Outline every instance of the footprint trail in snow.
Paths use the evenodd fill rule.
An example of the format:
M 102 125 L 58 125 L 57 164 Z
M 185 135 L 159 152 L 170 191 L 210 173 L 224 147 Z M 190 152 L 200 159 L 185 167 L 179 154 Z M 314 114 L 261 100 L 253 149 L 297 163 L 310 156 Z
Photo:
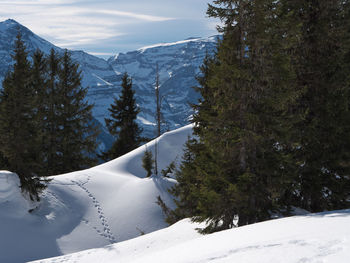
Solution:
M 98 234 L 104 238 L 106 238 L 111 244 L 116 242 L 116 240 L 109 226 L 106 218 L 104 214 L 101 206 L 99 202 L 96 198 L 85 186 L 89 181 L 90 180 L 90 176 L 88 176 L 87 180 L 83 183 L 73 180 L 70 181 L 79 187 L 86 192 L 88 196 L 92 201 L 93 204 L 97 211 L 99 220 L 100 220 L 102 227 L 102 229 L 98 228 L 100 227 L 92 226 L 92 227 Z M 87 219 L 83 219 L 84 224 L 90 225 L 90 223 Z

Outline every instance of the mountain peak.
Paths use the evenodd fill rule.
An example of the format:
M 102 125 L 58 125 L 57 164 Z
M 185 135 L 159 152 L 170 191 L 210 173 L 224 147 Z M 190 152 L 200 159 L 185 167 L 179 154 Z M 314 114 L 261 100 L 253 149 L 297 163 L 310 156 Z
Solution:
M 20 24 L 15 20 L 10 18 L 6 20 L 5 19 L 4 23 L 13 24 Z
M 8 19 L 2 22 L 0 22 L 0 24 L 2 24 L 8 27 L 19 26 L 20 26 L 20 23 L 19 23 L 13 19 Z
M 19 30 L 23 32 L 27 31 L 31 31 L 30 30 L 15 20 L 13 19 L 7 19 L 7 20 L 0 22 L 0 31 L 5 32 L 14 32 Z

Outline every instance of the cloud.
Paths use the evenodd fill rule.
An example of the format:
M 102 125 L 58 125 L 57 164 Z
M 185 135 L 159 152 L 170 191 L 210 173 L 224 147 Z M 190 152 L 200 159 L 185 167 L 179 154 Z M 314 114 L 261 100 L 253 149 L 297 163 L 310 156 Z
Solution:
M 88 0 L 0 0 L 0 21 L 11 18 L 26 26 L 35 33 L 56 45 L 70 49 L 87 49 L 100 56 L 106 56 L 111 53 L 127 51 L 160 42 L 172 42 L 192 36 L 208 36 L 215 33 L 215 26 L 205 18 L 206 1 L 202 0 Z
M 95 1 L 95 5 L 91 8 L 86 7 L 81 0 L 34 0 L 30 1 L 16 0 L 11 1 L 0 1 L 0 19 L 13 18 L 31 29 L 34 33 L 38 34 L 59 46 L 66 47 L 75 47 L 84 44 L 93 44 L 99 41 L 126 34 L 128 33 L 121 30 L 121 25 L 150 22 L 160 22 L 174 19 L 173 18 L 119 10 L 115 8 L 109 10 L 97 5 L 98 1 Z
M 141 20 L 155 22 L 159 22 L 171 20 L 174 20 L 174 18 L 157 16 L 146 15 L 142 14 L 127 12 L 111 10 L 96 10 L 96 13 L 112 15 L 121 16 L 138 19 Z

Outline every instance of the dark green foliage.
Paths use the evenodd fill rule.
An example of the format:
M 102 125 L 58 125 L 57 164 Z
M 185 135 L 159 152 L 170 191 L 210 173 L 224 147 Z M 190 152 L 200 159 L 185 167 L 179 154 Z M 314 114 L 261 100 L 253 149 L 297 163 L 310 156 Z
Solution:
M 114 159 L 127 153 L 133 150 L 139 146 L 141 141 L 140 134 L 142 130 L 138 126 L 136 122 L 137 115 L 139 112 L 139 108 L 137 107 L 134 95 L 135 92 L 132 89 L 132 81 L 126 73 L 125 73 L 122 80 L 122 93 L 119 99 L 115 98 L 114 102 L 109 109 L 111 115 L 111 119 L 105 118 L 106 125 L 110 133 L 116 137 L 117 139 L 111 148 L 107 152 L 103 153 L 100 157 L 105 160 L 109 160 Z
M 168 177 L 168 174 L 170 174 L 174 172 L 176 167 L 175 166 L 175 161 L 174 161 L 170 163 L 166 168 L 161 170 L 161 174 L 165 177 Z
M 55 158 L 58 151 L 59 140 L 58 138 L 60 137 L 58 125 L 58 117 L 56 114 L 56 108 L 59 103 L 58 101 L 59 97 L 58 92 L 58 81 L 59 63 L 60 63 L 58 55 L 52 48 L 50 54 L 47 59 L 48 69 L 48 73 L 46 93 L 46 98 L 43 103 L 44 105 L 44 116 L 45 122 L 43 122 L 43 126 L 44 133 L 43 138 L 44 142 L 43 145 L 46 158 L 44 166 L 44 169 L 47 175 L 54 175 L 60 168 Z
M 6 76 L 3 82 L 3 88 L 0 99 L 0 149 L 2 158 L 6 163 L 6 168 L 18 174 L 21 182 L 21 188 L 29 194 L 32 199 L 38 199 L 39 188 L 44 186 L 39 181 L 32 179 L 39 173 L 40 167 L 38 160 L 38 152 L 33 151 L 36 147 L 38 135 L 36 128 L 36 116 L 37 110 L 35 104 L 37 96 L 33 87 L 31 75 L 31 65 L 27 58 L 27 53 L 19 32 L 16 40 L 13 58 L 15 62 L 13 69 Z
M 35 95 L 33 98 L 35 110 L 34 119 L 35 125 L 36 123 L 36 128 L 30 132 L 35 133 L 36 143 L 31 150 L 36 156 L 35 162 L 38 163 L 38 169 L 36 172 L 37 175 L 44 175 L 46 171 L 44 164 L 46 156 L 45 155 L 45 142 L 44 138 L 45 134 L 45 127 L 44 123 L 46 116 L 46 108 L 47 106 L 45 102 L 47 98 L 46 94 L 47 76 L 47 66 L 46 59 L 43 54 L 40 50 L 36 50 L 32 57 L 32 66 L 30 74 L 31 74 L 31 80 L 30 84 L 33 91 Z
M 58 131 L 60 135 L 58 147 L 58 151 L 56 154 L 56 165 L 63 167 L 56 172 L 61 173 L 67 171 L 74 171 L 93 166 L 97 160 L 91 157 L 91 153 L 94 153 L 97 145 L 96 140 L 98 133 L 97 129 L 92 120 L 92 106 L 85 99 L 87 92 L 87 88 L 81 88 L 81 72 L 77 63 L 73 62 L 67 49 L 61 59 L 60 67 L 58 73 L 58 77 L 57 90 L 60 98 L 59 102 L 56 106 L 57 125 Z
M 166 219 L 166 221 L 169 225 L 174 223 L 179 220 L 178 219 L 178 218 L 173 215 L 175 215 L 173 211 L 166 205 L 160 196 L 158 196 L 157 199 L 156 204 L 158 204 L 162 210 L 163 213 Z
M 238 225 L 242 225 L 261 221 L 270 218 L 270 214 L 278 205 L 277 201 L 284 193 L 285 186 L 289 183 L 287 174 L 289 170 L 285 169 L 288 162 L 288 157 L 283 150 L 288 148 L 290 133 L 290 118 L 288 114 L 289 106 L 298 95 L 293 88 L 294 72 L 290 68 L 290 57 L 287 51 L 287 44 L 283 38 L 284 30 L 280 22 L 279 9 L 279 2 L 273 1 L 237 1 L 236 5 L 232 5 L 229 15 L 222 15 L 222 8 L 218 7 L 209 8 L 209 13 L 226 21 L 224 38 L 218 49 L 217 61 L 213 67 L 213 77 L 209 76 L 208 85 L 212 90 L 215 103 L 211 103 L 212 110 L 218 115 L 209 119 L 209 133 L 206 128 L 200 138 L 209 149 L 208 156 L 212 163 L 205 169 L 204 182 L 205 187 L 201 191 L 205 202 L 211 203 L 210 207 L 202 206 L 203 213 L 197 217 L 200 221 L 208 217 L 213 219 L 207 231 L 229 228 L 233 226 L 234 218 L 238 216 Z M 232 1 L 224 1 L 229 7 Z
M 3 155 L 1 151 L 0 152 L 0 170 L 5 170 L 9 169 L 6 167 L 8 167 L 8 163 L 6 159 Z
M 166 220 L 169 224 L 174 223 L 179 220 L 188 217 L 192 217 L 198 215 L 199 211 L 198 207 L 199 201 L 199 196 L 202 178 L 197 171 L 201 166 L 197 157 L 200 153 L 205 154 L 203 144 L 199 144 L 197 140 L 189 138 L 187 142 L 185 147 L 181 165 L 179 169 L 176 173 L 177 184 L 169 192 L 178 198 L 174 200 L 177 207 L 176 209 L 170 212 L 167 216 Z
M 79 65 L 73 62 L 67 49 L 61 58 L 53 49 L 50 54 L 45 60 L 43 66 L 39 54 L 33 60 L 35 65 L 37 60 L 38 67 L 41 71 L 36 80 L 39 84 L 37 93 L 40 94 L 38 104 L 38 124 L 41 130 L 40 142 L 41 151 L 39 152 L 43 155 L 42 164 L 42 176 L 51 175 L 74 171 L 92 166 L 96 163 L 96 159 L 92 157 L 96 147 L 96 139 L 98 132 L 92 120 L 92 115 L 91 111 L 93 106 L 88 104 L 85 100 L 87 89 L 81 87 L 81 73 L 79 69 Z
M 274 1 L 270 0 L 254 1 L 216 0 L 208 9 L 208 16 L 220 18 L 224 25 L 218 29 L 223 37 L 213 58 L 206 58 L 202 67 L 202 74 L 198 79 L 200 85 L 197 89 L 202 96 L 199 104 L 194 106 L 194 133 L 197 137 L 188 142 L 183 162 L 177 175 L 178 185 L 172 189 L 177 207 L 170 215 L 169 219 L 191 217 L 196 221 L 207 221 L 207 227 L 201 231 L 205 233 L 269 219 L 274 211 L 287 211 L 292 204 L 314 212 L 349 207 L 349 159 L 350 121 L 349 117 L 350 53 L 349 29 L 350 17 L 349 3 L 345 1 Z
M 13 69 L 6 76 L 3 82 L 3 90 L 0 96 L 0 164 L 2 169 L 7 169 L 17 173 L 20 178 L 22 191 L 27 192 L 32 200 L 39 200 L 39 194 L 45 188 L 44 182 L 37 176 L 45 176 L 73 171 L 85 168 L 95 164 L 95 159 L 90 157 L 95 152 L 97 131 L 93 125 L 91 111 L 92 107 L 85 100 L 87 90 L 81 87 L 81 74 L 76 63 L 72 61 L 67 50 L 61 58 L 52 50 L 50 56 L 46 58 L 39 49 L 32 55 L 32 64 L 28 59 L 27 52 L 19 34 L 16 41 L 13 58 L 15 62 Z
M 154 161 L 152 152 L 146 149 L 142 158 L 142 167 L 146 170 L 147 174 L 147 177 L 150 177 L 152 175 L 152 171 L 154 167 Z
M 290 9 L 296 10 L 291 16 L 291 23 L 299 28 L 299 40 L 296 44 L 294 60 L 294 66 L 297 76 L 297 87 L 304 90 L 303 94 L 298 101 L 298 110 L 302 113 L 303 119 L 296 125 L 299 148 L 295 153 L 295 160 L 297 164 L 297 179 L 295 183 L 298 187 L 296 197 L 296 205 L 313 212 L 349 207 L 348 197 L 350 192 L 349 181 L 350 165 L 349 161 L 350 149 L 350 114 L 349 110 L 350 88 L 350 63 L 349 59 L 350 49 L 350 16 L 349 1 L 331 0 L 332 1 L 322 0 L 318 1 L 287 1 L 286 6 Z

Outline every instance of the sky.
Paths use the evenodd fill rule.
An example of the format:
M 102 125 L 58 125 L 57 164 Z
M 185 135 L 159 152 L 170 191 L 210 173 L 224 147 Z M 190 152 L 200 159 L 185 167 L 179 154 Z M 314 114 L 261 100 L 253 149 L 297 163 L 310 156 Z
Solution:
M 216 34 L 216 25 L 218 21 L 207 17 L 206 12 L 208 0 L 0 0 L 0 22 L 10 18 L 15 20 L 28 28 L 41 37 L 60 47 L 77 50 L 83 50 L 91 54 L 106 58 L 121 52 L 126 52 L 150 45 L 161 43 L 173 42 L 186 39 L 190 37 L 208 37 Z

